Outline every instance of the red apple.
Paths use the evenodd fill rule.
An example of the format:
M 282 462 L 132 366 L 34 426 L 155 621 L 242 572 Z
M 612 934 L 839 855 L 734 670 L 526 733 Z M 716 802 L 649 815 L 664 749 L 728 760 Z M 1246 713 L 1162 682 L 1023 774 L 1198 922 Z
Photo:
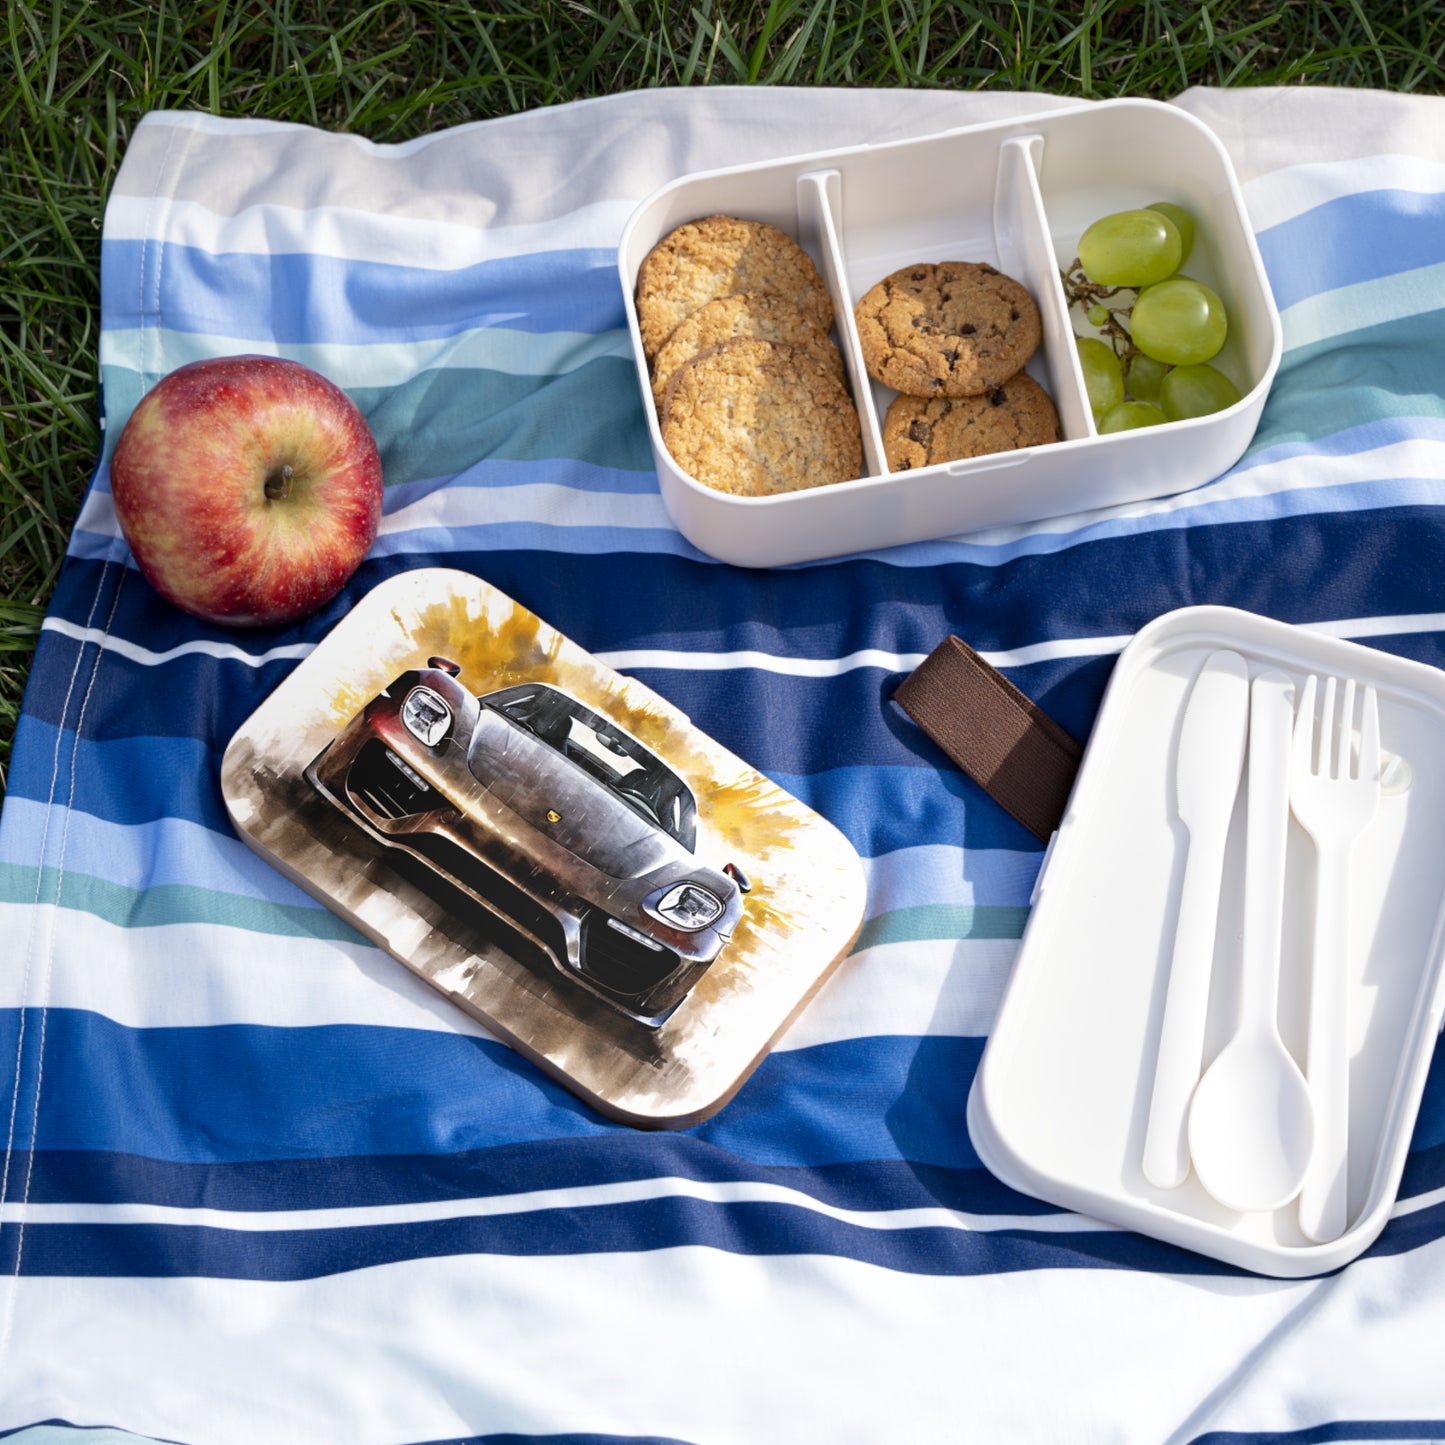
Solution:
M 237 626 L 264 626 L 297 620 L 327 603 L 352 575 L 376 537 L 382 506 L 382 473 L 377 447 L 364 417 L 346 394 L 319 373 L 294 361 L 243 354 L 194 362 L 172 371 L 144 396 L 125 424 L 111 460 L 111 488 L 119 523 L 142 574 L 168 601 L 205 620 Z

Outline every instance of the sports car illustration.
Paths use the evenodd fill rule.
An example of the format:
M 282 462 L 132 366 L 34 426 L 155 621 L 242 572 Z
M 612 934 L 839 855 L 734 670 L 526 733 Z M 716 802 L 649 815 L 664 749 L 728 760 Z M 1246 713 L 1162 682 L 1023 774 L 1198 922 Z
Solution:
M 597 997 L 644 1025 L 660 1026 L 718 957 L 741 917 L 748 879 L 735 865 L 712 869 L 696 858 L 696 797 L 673 769 L 621 728 L 555 686 L 533 681 L 474 697 L 458 680 L 459 666 L 435 656 L 423 667 L 406 672 L 370 702 L 308 766 L 304 775 L 323 797 L 378 842 L 416 864 L 406 870 L 430 895 L 447 904 L 458 893 L 504 929 L 515 957 L 542 958 Z

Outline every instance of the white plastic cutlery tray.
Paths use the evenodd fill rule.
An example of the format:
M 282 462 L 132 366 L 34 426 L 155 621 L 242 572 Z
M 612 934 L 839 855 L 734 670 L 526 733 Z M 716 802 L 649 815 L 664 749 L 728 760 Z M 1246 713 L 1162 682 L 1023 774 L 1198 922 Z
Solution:
M 969 1133 L 984 1164 L 1005 1182 L 1036 1197 L 1262 1274 L 1300 1278 L 1339 1268 L 1370 1246 L 1390 1218 L 1445 1004 L 1445 672 L 1354 643 L 1225 607 L 1172 611 L 1140 631 L 1117 662 L 1067 809 L 1039 879 L 1029 923 L 968 1103 Z M 1160 1187 L 1146 1180 L 1142 1162 L 1190 835 L 1178 813 L 1176 769 L 1185 707 L 1204 662 L 1221 648 L 1243 655 L 1252 677 L 1277 668 L 1294 682 L 1296 704 L 1311 673 L 1377 689 L 1382 783 L 1378 809 L 1353 851 L 1345 970 L 1349 1045 L 1348 1202 L 1345 1231 L 1326 1243 L 1313 1243 L 1300 1228 L 1297 1199 L 1268 1212 L 1236 1212 L 1212 1199 L 1192 1170 L 1177 1187 Z M 1304 1069 L 1313 953 L 1316 845 L 1292 815 L 1287 832 L 1277 1021 L 1285 1046 Z M 1239 999 L 1250 785 L 1247 757 L 1227 833 L 1201 1064 L 1206 1071 L 1233 1031 Z

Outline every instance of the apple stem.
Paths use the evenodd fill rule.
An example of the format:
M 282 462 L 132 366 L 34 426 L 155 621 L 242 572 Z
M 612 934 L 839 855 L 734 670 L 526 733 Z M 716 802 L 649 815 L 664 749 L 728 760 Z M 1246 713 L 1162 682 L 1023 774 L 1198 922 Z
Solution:
M 264 487 L 265 496 L 270 500 L 284 500 L 289 496 L 293 467 L 289 464 L 283 464 L 279 470 L 271 473 L 267 478 Z

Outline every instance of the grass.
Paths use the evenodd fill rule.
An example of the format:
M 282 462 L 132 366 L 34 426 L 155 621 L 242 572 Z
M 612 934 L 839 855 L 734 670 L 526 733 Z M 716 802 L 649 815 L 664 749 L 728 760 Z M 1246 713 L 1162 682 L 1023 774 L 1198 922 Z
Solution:
M 302 122 L 394 142 L 457 123 L 641 87 L 728 84 L 943 87 L 964 90 L 1043 90 L 1090 99 L 1129 94 L 1168 98 L 1190 85 L 1320 84 L 1445 94 L 1445 9 L 1434 0 L 1245 0 L 1245 4 L 1163 0 L 982 4 L 953 0 L 781 0 L 721 3 L 716 0 L 476 0 L 387 0 L 343 6 L 316 0 L 96 0 L 46 4 L 9 0 L 0 38 L 0 643 L 0 800 L 25 679 L 70 530 L 99 448 L 97 374 L 99 239 L 105 198 L 133 128 L 147 110 L 171 107 Z

